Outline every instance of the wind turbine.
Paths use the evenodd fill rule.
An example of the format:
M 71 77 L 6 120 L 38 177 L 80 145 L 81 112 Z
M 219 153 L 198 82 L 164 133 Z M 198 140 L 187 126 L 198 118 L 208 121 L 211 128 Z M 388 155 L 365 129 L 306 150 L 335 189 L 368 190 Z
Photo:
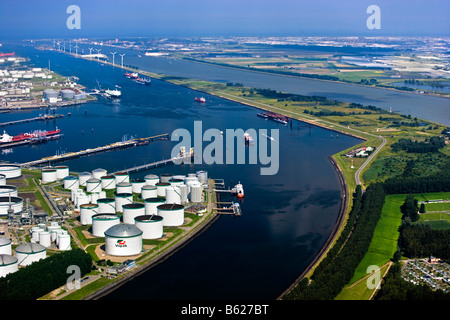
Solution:
M 63 41 L 63 50 L 65 53 L 65 41 Z
M 53 46 L 55 50 L 56 48 L 56 41 L 54 38 L 53 42 Z
M 115 54 L 118 52 L 111 53 L 113 52 L 109 52 L 112 54 L 113 58 L 113 67 L 115 64 L 115 59 L 114 61 L 115 58 Z
M 90 54 L 91 56 L 93 48 L 89 48 Z
M 69 46 L 70 54 L 72 51 L 71 52 L 72 49 L 72 45 L 70 41 Z
M 121 57 L 121 66 L 123 69 L 123 56 L 126 54 L 119 54 Z
M 74 48 L 76 49 L 76 55 L 78 55 L 78 48 L 79 48 L 77 44 L 76 44 Z
M 99 60 L 99 56 L 100 52 L 102 49 L 94 49 L 97 51 L 98 57 L 97 55 L 97 60 Z

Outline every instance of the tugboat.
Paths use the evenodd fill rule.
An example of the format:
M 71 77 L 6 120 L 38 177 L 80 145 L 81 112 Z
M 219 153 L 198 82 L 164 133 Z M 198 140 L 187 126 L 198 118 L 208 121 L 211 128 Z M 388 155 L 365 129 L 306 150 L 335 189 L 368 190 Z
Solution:
M 199 97 L 195 97 L 195 101 L 197 102 L 204 103 L 206 102 L 206 99 L 203 97 L 197 98 Z
M 237 195 L 238 198 L 243 198 L 244 196 L 244 194 L 243 185 L 239 182 L 232 190 L 233 193 Z
M 249 133 L 245 132 L 244 134 L 244 138 L 245 144 L 251 144 L 249 143 L 253 142 L 253 138 Z

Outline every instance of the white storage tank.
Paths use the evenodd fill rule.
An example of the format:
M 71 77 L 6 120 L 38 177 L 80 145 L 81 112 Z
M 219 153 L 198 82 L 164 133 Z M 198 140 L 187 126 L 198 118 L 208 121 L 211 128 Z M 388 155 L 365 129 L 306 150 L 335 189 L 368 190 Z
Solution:
M 57 170 L 53 168 L 45 168 L 41 170 L 42 177 L 41 179 L 43 183 L 48 183 L 53 182 L 57 180 Z
M 183 182 L 186 178 L 186 175 L 175 175 L 171 178 L 174 179 L 179 180 L 183 180 Z
M 128 182 L 121 182 L 117 184 L 116 185 L 116 193 L 128 193 L 132 194 L 133 193 L 132 188 L 132 184 Z
M 80 206 L 80 223 L 83 225 L 88 225 L 92 224 L 92 216 L 93 216 L 100 213 L 99 210 L 99 205 L 97 204 L 84 204 Z
M 46 258 L 46 248 L 40 244 L 34 243 L 27 243 L 17 246 L 15 250 L 15 255 L 18 260 L 19 266 L 25 266 L 29 265 L 34 262 Z
M 11 273 L 18 271 L 18 259 L 15 257 L 9 254 L 0 254 L 0 277 L 4 277 Z
M 112 227 L 105 231 L 105 250 L 108 255 L 117 256 L 126 256 L 137 255 L 141 253 L 143 244 L 142 237 L 142 231 L 134 225 L 124 223 Z
M 32 238 L 35 242 L 39 242 L 39 235 L 40 233 L 45 231 L 45 229 L 39 227 L 33 230 L 32 231 Z
M 46 248 L 50 247 L 51 243 L 51 236 L 49 232 L 48 231 L 44 231 L 39 233 L 39 244 L 40 244 Z
M 207 182 L 207 172 L 205 171 L 197 171 L 197 175 L 198 179 L 201 184 L 206 184 Z
M 115 204 L 116 212 L 123 212 L 123 205 L 132 203 L 133 201 L 133 195 L 130 193 L 116 193 L 115 196 Z
M 107 170 L 101 168 L 97 168 L 92 171 L 92 177 L 96 179 L 101 179 L 101 177 L 107 174 Z
M 92 217 L 92 227 L 91 229 L 93 236 L 98 237 L 103 237 L 105 236 L 104 232 L 112 226 L 120 224 L 120 217 L 116 214 L 98 214 L 93 216 Z
M 157 188 L 154 186 L 150 185 L 146 185 L 142 187 L 141 192 L 141 198 L 144 199 L 157 197 Z
M 6 176 L 4 174 L 0 174 L 0 185 L 6 185 Z
M 157 214 L 162 217 L 163 217 L 163 226 L 179 226 L 183 224 L 184 222 L 184 206 L 179 204 L 162 204 L 157 207 Z
M 179 186 L 181 197 L 181 204 L 184 204 L 188 202 L 188 187 L 186 185 L 183 185 Z
M 173 176 L 174 175 L 167 173 L 163 173 L 165 174 L 161 174 L 160 177 L 160 182 L 163 183 L 168 183 L 169 181 Z
M 192 184 L 190 187 L 190 201 L 194 203 L 197 203 L 202 202 L 202 186 L 199 182 L 195 184 Z
M 11 240 L 6 238 L 7 237 L 0 237 L 0 254 L 12 255 L 12 242 Z
M 120 183 L 128 183 L 130 182 L 129 178 L 129 174 L 125 172 L 120 172 L 115 174 L 115 179 L 116 185 Z
M 98 193 L 91 193 L 90 196 L 90 203 L 95 204 L 96 204 L 98 199 L 101 198 L 100 193 L 100 192 Z
M 55 168 L 57 172 L 56 173 L 57 179 L 63 179 L 68 176 L 69 176 L 69 170 L 68 166 L 56 166 Z
M 5 197 L 0 197 L 0 215 L 6 215 L 8 214 L 8 210 L 11 206 L 12 209 L 15 214 L 20 213 L 23 211 L 23 199 L 19 197 L 7 197 L 3 196 Z
M 173 186 L 179 186 L 184 184 L 184 180 L 180 179 L 176 179 L 172 177 L 169 181 L 170 185 Z
M 152 197 L 154 198 L 149 198 L 145 199 L 145 214 L 148 215 L 156 215 L 158 214 L 157 209 L 158 206 L 164 204 L 166 199 L 158 197 Z
M 95 193 L 97 193 L 101 191 L 101 180 L 97 178 L 92 178 L 86 181 L 86 192 Z
M 154 174 L 149 174 L 144 177 L 144 179 L 146 183 L 146 185 L 155 186 L 156 184 L 156 183 L 160 182 L 158 176 Z
M 90 179 L 91 179 L 92 175 L 90 172 L 81 172 L 83 173 L 79 173 L 78 178 L 79 176 L 79 182 L 80 186 L 86 186 L 86 182 Z
M 142 189 L 145 185 L 146 184 L 145 180 L 141 179 L 131 180 L 132 188 L 132 192 L 137 194 L 141 194 L 142 190 Z
M 114 213 L 116 212 L 115 199 L 111 198 L 98 198 L 97 201 L 99 214 L 102 213 Z
M 163 217 L 156 215 L 142 215 L 135 217 L 134 221 L 135 226 L 139 228 L 143 233 L 142 235 L 143 239 L 157 239 L 163 237 Z
M 76 196 L 75 204 L 78 210 L 81 206 L 85 204 L 89 204 L 90 200 L 90 196 L 83 193 Z
M 58 238 L 58 249 L 61 250 L 71 250 L 71 238 L 69 234 L 60 234 Z
M 101 178 L 101 188 L 105 190 L 109 190 L 117 188 L 116 187 L 115 177 L 111 175 L 106 175 L 102 177 Z
M 17 165 L 5 164 L 1 164 L 0 167 L 0 174 L 4 175 L 6 178 L 7 179 L 12 179 L 20 177 L 22 175 L 21 170 L 21 166 Z
M 79 189 L 80 184 L 79 183 L 79 178 L 75 176 L 67 176 L 63 178 L 64 180 L 64 189 L 68 189 L 72 190 Z
M 18 195 L 18 189 L 16 186 L 12 185 L 1 185 L 0 188 L 0 197 L 9 197 L 9 196 L 13 197 L 17 197 Z
M 166 189 L 166 203 L 171 204 L 181 204 L 181 192 L 179 187 L 175 187 L 171 186 Z
M 170 183 L 166 182 L 160 182 L 155 185 L 157 188 L 157 196 L 161 197 L 165 197 L 166 193 L 166 190 L 169 186 L 170 188 Z
M 141 215 L 145 215 L 145 204 L 141 203 L 139 203 L 133 202 L 135 203 L 125 204 L 122 207 L 123 212 L 122 219 L 123 223 L 134 224 L 134 218 Z

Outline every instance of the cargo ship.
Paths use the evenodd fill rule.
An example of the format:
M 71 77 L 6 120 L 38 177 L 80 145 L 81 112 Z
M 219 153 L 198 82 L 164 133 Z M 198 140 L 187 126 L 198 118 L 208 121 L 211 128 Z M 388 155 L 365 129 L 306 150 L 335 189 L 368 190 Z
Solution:
M 289 118 L 283 115 L 272 112 L 266 112 L 264 113 L 258 113 L 257 116 L 265 119 L 269 119 L 279 123 L 286 124 L 289 122 Z
M 124 74 L 126 78 L 131 79 L 136 79 L 138 78 L 138 74 L 136 73 L 126 73 Z
M 121 96 L 121 91 L 116 89 L 112 90 L 108 90 L 110 89 L 106 90 L 105 89 L 104 95 L 108 98 L 120 98 Z
M 206 102 L 206 99 L 203 97 L 197 98 L 199 97 L 195 97 L 195 101 L 197 102 L 204 103 Z
M 61 130 L 60 129 L 57 129 L 49 131 L 43 130 L 44 131 L 38 130 L 28 133 L 21 133 L 15 136 L 11 136 L 4 131 L 2 135 L 0 135 L 0 144 L 14 143 L 17 142 L 36 140 L 42 139 L 54 136 L 59 134 Z
M 151 79 L 149 78 L 142 78 L 138 77 L 135 81 L 136 83 L 146 85 L 150 85 L 151 83 Z
M 15 54 L 15 52 L 11 52 L 13 53 L 0 53 L 0 57 L 8 57 L 16 55 Z

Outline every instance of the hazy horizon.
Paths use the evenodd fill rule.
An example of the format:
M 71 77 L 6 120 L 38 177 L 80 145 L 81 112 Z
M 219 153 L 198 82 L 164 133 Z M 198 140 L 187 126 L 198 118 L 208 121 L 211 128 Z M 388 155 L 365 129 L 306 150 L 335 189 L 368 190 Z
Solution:
M 386 0 L 367 1 L 344 0 L 338 2 L 329 0 L 307 1 L 283 0 L 279 1 L 259 0 L 238 1 L 200 0 L 183 1 L 179 0 L 129 0 L 63 1 L 59 0 L 33 1 L 0 1 L 0 40 L 25 39 L 97 37 L 97 38 L 116 37 L 196 37 L 219 36 L 380 36 L 431 36 L 438 37 L 447 36 L 450 25 L 448 21 L 450 1 L 431 0 L 390 1 Z M 366 11 L 369 5 L 378 5 L 381 11 L 381 29 L 368 30 L 366 22 L 370 15 Z M 66 10 L 71 4 L 79 6 L 81 13 L 81 29 L 68 29 L 66 23 L 70 15 Z

